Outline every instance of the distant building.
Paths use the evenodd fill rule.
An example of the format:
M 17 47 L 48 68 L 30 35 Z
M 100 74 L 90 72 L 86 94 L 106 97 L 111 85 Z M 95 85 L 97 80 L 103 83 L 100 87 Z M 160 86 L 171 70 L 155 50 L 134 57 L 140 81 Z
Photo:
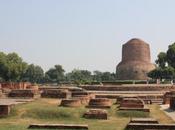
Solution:
M 150 49 L 149 44 L 139 39 L 134 38 L 134 39 L 129 40 L 126 44 L 123 45 L 122 52 L 122 61 L 119 63 L 117 67 L 116 72 L 118 79 L 123 80 L 146 80 L 148 79 L 147 74 L 149 72 L 154 69 L 155 69 L 155 65 L 151 63 Z

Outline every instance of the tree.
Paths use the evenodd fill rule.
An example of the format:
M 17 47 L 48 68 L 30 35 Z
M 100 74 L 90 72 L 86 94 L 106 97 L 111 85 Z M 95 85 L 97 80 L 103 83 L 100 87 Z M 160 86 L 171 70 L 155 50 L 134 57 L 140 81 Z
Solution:
M 167 67 L 162 70 L 162 74 L 164 79 L 173 79 L 175 75 L 175 72 L 174 67 L 173 69 L 170 65 L 169 67 Z
M 67 81 L 72 81 L 77 84 L 82 84 L 92 82 L 92 76 L 90 71 L 86 70 L 81 70 L 75 69 L 71 72 L 66 74 L 66 77 Z
M 101 82 L 102 81 L 102 77 L 103 73 L 97 70 L 93 72 L 93 80 L 97 82 Z
M 21 81 L 23 75 L 26 71 L 27 67 L 27 63 L 24 62 L 21 57 L 17 56 L 19 55 L 15 53 L 10 53 L 6 55 L 6 54 L 1 52 L 0 55 L 0 75 L 3 80 L 7 81 L 11 81 L 15 82 L 17 81 Z
M 46 73 L 47 74 L 45 74 L 49 81 L 51 82 L 55 82 L 59 84 L 60 82 L 64 80 L 64 74 L 65 70 L 63 69 L 61 65 L 55 65 L 54 68 L 49 69 Z
M 8 70 L 6 69 L 8 69 L 7 66 L 7 60 L 6 56 L 8 55 L 4 54 L 6 53 L 0 52 L 0 76 L 2 81 L 7 79 L 6 76 Z
M 158 55 L 158 59 L 156 61 L 156 65 L 157 63 L 159 67 L 164 68 L 165 68 L 167 61 L 167 56 L 165 52 L 160 52 Z
M 155 69 L 148 73 L 148 76 L 153 79 L 173 79 L 175 75 L 175 73 L 174 68 L 173 68 L 169 66 L 168 67 L 162 68 L 159 67 Z
M 163 79 L 173 79 L 175 76 L 175 44 L 174 42 L 171 46 L 170 44 L 166 53 L 162 52 L 159 53 L 158 58 L 156 61 L 156 63 L 158 66 L 158 68 L 157 68 L 149 73 L 148 72 L 148 76 L 154 79 L 156 78 Z M 168 63 L 168 66 L 166 66 L 166 63 Z
M 35 66 L 34 64 L 30 64 L 27 69 L 25 74 L 24 75 L 24 80 L 32 83 L 41 83 L 42 82 L 44 77 L 44 73 L 43 69 L 39 66 Z
M 167 58 L 168 64 L 174 68 L 175 68 L 175 44 L 174 42 L 171 46 L 170 44 L 167 52 Z
M 163 77 L 162 72 L 162 68 L 159 67 L 153 70 L 148 73 L 148 76 L 153 79 L 162 79 Z
M 108 72 L 104 72 L 102 75 L 101 79 L 103 80 L 101 81 L 115 81 L 115 74 L 113 73 Z

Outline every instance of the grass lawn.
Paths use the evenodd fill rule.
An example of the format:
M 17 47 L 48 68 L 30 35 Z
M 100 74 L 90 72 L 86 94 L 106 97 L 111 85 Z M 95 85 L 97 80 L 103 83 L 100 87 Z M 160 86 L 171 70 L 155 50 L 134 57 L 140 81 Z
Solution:
M 30 103 L 18 105 L 13 108 L 11 113 L 10 116 L 4 118 L 0 118 L 0 130 L 26 130 L 30 123 L 54 123 L 81 124 L 88 124 L 89 126 L 89 130 L 124 130 L 125 127 L 129 121 L 131 117 L 153 117 L 155 118 L 162 123 L 173 123 L 173 121 L 162 112 L 157 105 L 153 105 L 149 106 L 151 109 L 151 113 L 149 114 L 147 113 L 134 111 L 130 112 L 122 111 L 124 112 L 118 111 L 116 110 L 118 110 L 116 105 L 113 105 L 111 109 L 108 110 L 109 115 L 109 119 L 107 120 L 94 120 L 86 119 L 82 118 L 83 113 L 87 110 L 85 107 L 77 108 L 70 108 L 58 107 L 58 100 L 54 99 L 39 99 L 35 101 Z

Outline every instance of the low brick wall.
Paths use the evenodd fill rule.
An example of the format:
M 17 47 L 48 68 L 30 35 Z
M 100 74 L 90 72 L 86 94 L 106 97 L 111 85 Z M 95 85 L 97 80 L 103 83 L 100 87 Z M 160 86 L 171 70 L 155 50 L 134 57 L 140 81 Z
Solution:
M 123 98 L 121 102 L 120 103 L 120 107 L 125 107 L 128 108 L 126 107 L 131 108 L 144 108 L 144 104 L 143 100 L 136 98 Z
M 95 86 L 91 85 L 85 85 L 83 86 L 79 86 L 82 88 L 86 90 L 97 91 L 171 91 L 175 90 L 175 86 L 169 85 L 123 85 L 109 86 L 111 85 L 107 86 L 99 86 L 93 85 Z
M 61 130 L 65 129 L 68 130 L 66 129 L 77 130 L 88 130 L 88 125 L 80 125 L 66 124 L 32 124 L 30 125 L 29 125 L 28 129 L 61 129 Z
M 87 107 L 90 108 L 110 108 L 112 104 L 111 100 L 106 98 L 97 98 L 95 99 L 90 99 L 89 103 Z
M 128 96 L 128 99 L 129 98 L 133 98 L 131 97 L 136 98 L 138 98 L 142 100 L 143 100 L 144 104 L 162 104 L 163 102 L 163 96 L 159 96 L 153 95 L 155 96 L 151 95 L 153 96 L 148 95 L 146 96 L 134 96 L 136 97 L 132 96 Z M 116 104 L 120 104 L 123 99 L 123 98 L 127 98 L 127 97 L 123 96 L 118 96 L 116 100 Z
M 59 89 L 47 89 L 43 90 L 43 92 L 41 93 L 41 97 L 44 98 L 62 98 L 65 99 L 63 98 L 67 99 L 71 97 L 71 92 L 67 91 L 69 90 L 65 90 L 61 89 L 63 90 Z
M 159 123 L 156 119 L 152 118 L 132 118 L 130 121 L 130 123 L 145 123 L 158 124 Z
M 157 124 L 143 123 L 129 123 L 126 128 L 126 130 L 175 130 L 175 124 Z
M 107 120 L 108 116 L 107 111 L 106 110 L 98 109 L 90 109 L 92 110 L 88 110 L 83 116 L 84 118 L 91 119 L 100 119 Z
M 72 97 L 79 97 L 84 96 L 82 97 L 86 96 L 89 96 L 91 98 L 95 98 L 95 94 L 90 93 L 85 91 L 75 91 L 73 92 L 72 93 Z
M 60 86 L 40 86 L 39 89 L 41 91 L 53 89 L 65 90 L 69 90 L 71 92 L 79 92 L 84 90 L 82 88 L 74 87 L 70 87 L 66 86 L 68 87 L 62 86 L 64 87 Z
M 8 82 L 5 82 L 7 83 L 1 83 L 2 90 L 3 89 L 12 89 L 10 90 L 15 89 L 25 89 L 28 87 L 26 86 L 31 86 L 31 83 L 25 82 L 16 83 L 10 82 L 12 83 Z
M 21 98 L 34 98 L 35 97 L 37 93 L 34 92 L 36 91 L 31 90 L 27 89 L 29 90 L 25 89 L 27 90 L 12 90 L 8 95 L 8 97 L 12 97 Z

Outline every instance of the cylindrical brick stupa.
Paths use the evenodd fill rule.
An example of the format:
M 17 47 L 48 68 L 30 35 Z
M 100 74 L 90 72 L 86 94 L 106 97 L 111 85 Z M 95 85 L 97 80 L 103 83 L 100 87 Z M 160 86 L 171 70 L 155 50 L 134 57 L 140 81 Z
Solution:
M 149 44 L 139 39 L 134 38 L 134 39 L 129 40 L 126 44 L 123 45 L 122 52 L 122 60 L 118 65 L 116 70 L 117 78 L 121 80 L 146 80 L 148 79 L 147 74 L 149 72 L 154 69 L 155 69 L 155 65 L 151 63 L 150 49 Z

